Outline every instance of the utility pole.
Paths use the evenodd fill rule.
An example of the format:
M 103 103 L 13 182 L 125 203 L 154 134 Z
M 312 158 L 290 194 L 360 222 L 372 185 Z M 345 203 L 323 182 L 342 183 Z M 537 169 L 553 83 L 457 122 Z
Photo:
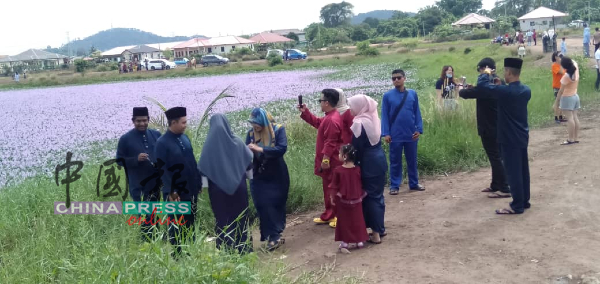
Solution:
M 68 56 L 71 57 L 70 46 L 69 32 L 68 31 L 66 32 L 67 38 L 67 46 Z

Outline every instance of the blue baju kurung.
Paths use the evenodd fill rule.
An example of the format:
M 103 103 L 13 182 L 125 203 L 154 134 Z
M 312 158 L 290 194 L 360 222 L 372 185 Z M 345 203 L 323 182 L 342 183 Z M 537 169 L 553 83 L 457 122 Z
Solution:
M 373 146 L 369 141 L 367 133 L 363 127 L 359 137 L 352 136 L 352 145 L 357 150 L 356 163 L 361 169 L 361 179 L 363 188 L 367 195 L 362 202 L 364 216 L 367 228 L 371 228 L 372 231 L 382 234 L 385 232 L 384 221 L 385 210 L 384 191 L 387 168 L 387 160 L 384 152 L 381 146 L 381 142 Z
M 497 122 L 498 130 L 498 141 L 507 178 L 513 200 L 510 205 L 512 209 L 515 213 L 523 213 L 525 209 L 530 207 L 530 179 L 527 150 L 529 137 L 527 105 L 531 97 L 531 92 L 530 88 L 519 81 L 511 83 L 507 85 L 496 85 L 491 83 L 490 76 L 486 74 L 481 74 L 478 79 L 477 87 L 486 91 L 478 94 L 478 97 L 484 98 L 489 97 L 496 98 L 498 103 L 498 118 Z
M 168 195 L 171 193 L 177 193 L 180 197 L 181 201 L 187 201 L 191 202 L 192 210 L 191 214 L 187 214 L 183 215 L 186 229 L 191 230 L 192 236 L 194 231 L 195 215 L 197 208 L 197 197 L 202 186 L 200 174 L 197 168 L 197 163 L 193 153 L 193 149 L 189 138 L 184 134 L 175 134 L 169 130 L 157 141 L 155 152 L 155 163 L 161 172 L 161 179 L 164 185 L 162 190 L 164 200 L 168 202 Z M 169 235 L 171 244 L 176 245 L 180 244 L 180 226 L 171 225 L 169 229 Z M 170 218 L 178 220 L 179 216 L 169 215 Z M 180 252 L 181 248 L 178 246 L 176 251 Z
M 263 146 L 263 153 L 255 153 L 253 161 L 253 178 L 250 182 L 252 196 L 260 221 L 261 241 L 268 241 L 277 242 L 280 238 L 286 224 L 286 206 L 290 183 L 290 179 L 287 165 L 284 159 L 284 155 L 287 149 L 287 140 L 285 128 L 279 126 L 274 126 L 275 146 L 271 147 Z M 253 139 L 251 129 L 246 136 L 246 144 L 252 143 Z
M 398 189 L 402 181 L 402 154 L 403 150 L 406 158 L 409 183 L 409 188 L 414 189 L 418 187 L 417 154 L 417 147 L 418 139 L 413 141 L 412 137 L 415 132 L 423 133 L 423 125 L 417 93 L 411 89 L 406 89 L 402 92 L 397 89 L 392 89 L 384 94 L 382 101 L 381 118 L 382 137 L 391 136 L 392 141 L 390 144 L 390 188 L 394 189 Z M 405 103 L 394 120 L 395 121 L 391 121 L 396 109 L 400 106 L 403 96 L 407 96 Z

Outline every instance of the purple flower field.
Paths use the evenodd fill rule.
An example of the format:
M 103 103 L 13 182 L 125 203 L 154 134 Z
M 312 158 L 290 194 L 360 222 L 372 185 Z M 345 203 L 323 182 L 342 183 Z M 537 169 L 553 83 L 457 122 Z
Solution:
M 76 160 L 84 160 L 89 156 L 94 144 L 116 139 L 131 128 L 131 111 L 134 106 L 147 106 L 153 116 L 161 113 L 158 107 L 143 99 L 144 96 L 155 98 L 167 107 L 184 106 L 188 108 L 188 118 L 192 121 L 199 119 L 209 102 L 228 86 L 233 85 L 228 93 L 236 97 L 218 102 L 214 112 L 230 112 L 260 105 L 273 101 L 293 99 L 300 95 L 312 95 L 324 88 L 337 88 L 350 89 L 349 94 L 364 92 L 375 89 L 379 91 L 390 86 L 387 76 L 366 72 L 359 74 L 346 70 L 313 70 L 253 73 L 207 77 L 186 78 L 51 88 L 0 92 L 0 104 L 3 110 L 0 114 L 0 132 L 0 187 L 26 177 L 42 173 L 50 173 L 59 162 L 63 164 L 67 151 L 72 151 Z M 114 149 L 104 149 L 102 155 L 111 156 Z M 345 79 L 339 78 L 338 73 L 346 73 Z

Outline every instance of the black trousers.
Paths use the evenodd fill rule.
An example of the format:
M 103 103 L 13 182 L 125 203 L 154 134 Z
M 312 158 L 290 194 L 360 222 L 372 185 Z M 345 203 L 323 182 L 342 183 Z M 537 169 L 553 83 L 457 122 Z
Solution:
M 197 195 L 193 195 L 188 199 L 181 199 L 181 201 L 191 201 L 191 214 L 185 214 L 181 215 L 173 214 L 168 214 L 167 218 L 173 221 L 179 221 L 180 216 L 184 216 L 181 222 L 185 222 L 184 226 L 180 226 L 170 223 L 168 227 L 168 231 L 169 239 L 170 243 L 176 247 L 176 253 L 181 255 L 181 246 L 182 240 L 187 239 L 191 240 L 191 242 L 195 242 L 195 223 L 197 208 Z M 169 201 L 168 196 L 169 194 L 163 192 L 163 197 L 165 202 Z
M 507 177 L 508 182 L 510 186 L 510 190 L 513 200 L 510 204 L 512 210 L 518 213 L 523 213 L 525 209 L 530 208 L 530 177 L 528 161 L 528 155 L 527 148 L 520 148 L 512 145 L 500 144 L 500 149 Z
M 597 70 L 597 79 L 595 83 L 595 86 L 596 90 L 599 90 L 600 84 L 600 65 Z
M 492 172 L 492 179 L 490 187 L 493 191 L 500 191 L 504 193 L 510 193 L 510 190 L 507 181 L 504 167 L 502 161 L 499 146 L 497 142 L 497 138 L 494 136 L 481 136 L 482 144 L 487 155 L 491 166 Z

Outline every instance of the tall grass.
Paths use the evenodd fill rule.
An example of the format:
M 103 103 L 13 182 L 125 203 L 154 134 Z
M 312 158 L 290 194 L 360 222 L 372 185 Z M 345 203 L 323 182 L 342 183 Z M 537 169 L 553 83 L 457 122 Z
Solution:
M 40 283 L 44 282 L 79 283 L 282 283 L 322 283 L 322 273 L 306 273 L 295 279 L 285 277 L 286 268 L 281 262 L 259 254 L 241 256 L 216 250 L 213 242 L 207 242 L 207 236 L 213 236 L 214 221 L 206 193 L 201 194 L 197 223 L 198 240 L 187 249 L 192 256 L 175 263 L 170 257 L 171 246 L 166 242 L 142 243 L 139 239 L 139 228 L 127 226 L 125 215 L 53 215 L 53 201 L 65 201 L 65 186 L 57 186 L 51 178 L 38 176 L 0 191 L 0 283 Z M 474 83 L 477 75 L 475 65 L 483 57 L 491 54 L 487 47 L 476 47 L 466 56 L 461 49 L 417 55 L 413 53 L 395 54 L 363 59 L 355 64 L 367 66 L 387 62 L 385 72 L 391 73 L 391 68 L 405 68 L 410 70 L 408 87 L 417 90 L 424 120 L 424 133 L 419 142 L 418 164 L 421 175 L 447 173 L 474 169 L 487 163 L 476 129 L 475 100 L 460 100 L 459 110 L 442 112 L 436 105 L 434 85 L 443 65 L 454 65 L 456 76 L 466 75 L 469 83 Z M 288 137 L 288 151 L 285 157 L 291 177 L 291 186 L 288 202 L 288 214 L 321 207 L 322 202 L 321 181 L 313 173 L 316 130 L 301 121 L 293 100 L 268 103 L 263 106 L 275 116 L 278 122 L 285 125 Z M 532 89 L 532 98 L 528 105 L 530 127 L 539 127 L 553 122 L 551 107 L 553 102 L 550 67 L 533 67 L 532 58 L 527 57 L 521 80 Z M 102 201 L 95 193 L 95 185 L 100 164 L 86 164 L 81 173 L 82 177 L 71 187 L 72 201 Z M 576 58 L 582 68 L 579 92 L 584 107 L 599 98 L 593 87 L 594 75 L 582 58 Z M 235 132 L 244 138 L 250 109 L 227 114 Z M 498 73 L 502 74 L 502 58 L 510 54 L 510 49 L 500 48 L 491 55 L 497 62 Z M 202 129 L 193 141 L 196 155 L 200 153 L 206 132 Z M 369 95 L 380 101 L 382 96 L 380 92 Z M 318 112 L 314 103 L 308 106 L 314 111 Z M 342 280 L 355 283 L 356 279 Z

